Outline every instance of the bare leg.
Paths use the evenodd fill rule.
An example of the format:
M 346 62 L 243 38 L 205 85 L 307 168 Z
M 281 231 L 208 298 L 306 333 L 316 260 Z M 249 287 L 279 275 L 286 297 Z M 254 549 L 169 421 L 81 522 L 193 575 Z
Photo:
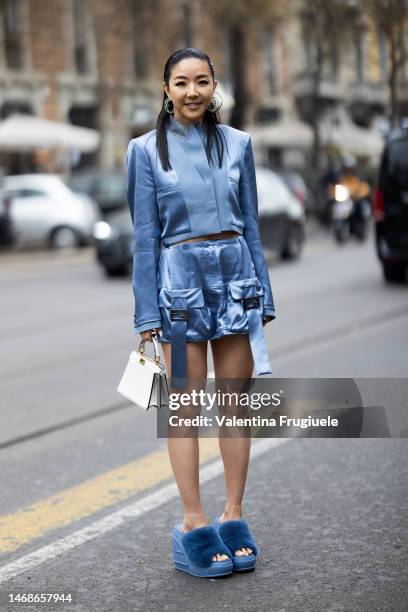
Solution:
M 226 489 L 226 503 L 224 511 L 221 517 L 221 521 L 242 518 L 242 503 L 245 487 L 250 453 L 251 439 L 249 430 L 238 431 L 234 428 L 235 437 L 224 437 L 224 432 L 219 438 L 219 444 L 224 466 Z M 222 379 L 247 379 L 251 377 L 254 364 L 248 335 L 237 334 L 224 336 L 216 340 L 211 341 L 215 373 L 216 378 L 222 383 Z M 239 408 L 232 406 L 231 408 L 219 406 L 220 414 L 231 412 L 236 415 Z M 252 549 L 244 547 L 234 552 L 237 556 L 250 554 Z
M 200 498 L 199 481 L 199 447 L 196 427 L 187 427 L 177 432 L 177 437 L 172 434 L 168 436 L 168 448 L 170 460 L 184 508 L 183 530 L 187 531 L 208 525 L 208 521 L 205 515 Z M 207 373 L 207 342 L 187 343 L 187 364 L 188 370 L 187 375 L 192 384 L 184 389 L 177 389 L 177 392 L 187 392 L 193 388 L 198 389 L 200 380 L 205 388 Z M 200 407 L 190 406 L 181 406 L 176 413 L 182 417 L 193 417 L 200 413 Z M 171 377 L 171 345 L 167 343 L 161 343 L 165 359 L 168 376 Z M 218 553 L 212 557 L 214 561 L 220 561 L 228 559 L 227 555 Z

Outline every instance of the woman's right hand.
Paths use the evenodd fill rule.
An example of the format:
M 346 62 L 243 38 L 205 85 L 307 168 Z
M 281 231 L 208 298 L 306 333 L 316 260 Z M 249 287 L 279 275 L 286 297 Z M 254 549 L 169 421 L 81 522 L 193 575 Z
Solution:
M 147 330 L 140 333 L 142 340 L 152 342 L 152 337 L 153 335 L 157 335 L 161 330 L 163 328 L 155 328 L 157 329 Z

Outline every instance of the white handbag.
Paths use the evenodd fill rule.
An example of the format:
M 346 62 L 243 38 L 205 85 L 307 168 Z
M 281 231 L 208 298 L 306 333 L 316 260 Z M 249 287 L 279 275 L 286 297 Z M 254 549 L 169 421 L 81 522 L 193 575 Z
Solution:
M 158 342 L 155 336 L 152 335 L 155 354 L 153 359 L 145 355 L 145 341 L 142 339 L 140 343 L 138 352 L 133 350 L 129 355 L 129 359 L 124 372 L 117 389 L 118 393 L 131 401 L 146 411 L 151 407 L 160 408 L 165 406 L 169 407 L 169 392 L 167 378 L 164 365 L 160 363 L 160 358 Z

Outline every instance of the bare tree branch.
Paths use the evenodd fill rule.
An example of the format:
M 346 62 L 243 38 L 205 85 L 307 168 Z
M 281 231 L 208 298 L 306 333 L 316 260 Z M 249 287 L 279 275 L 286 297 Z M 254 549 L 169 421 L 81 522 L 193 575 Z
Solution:
M 363 0 L 363 3 L 380 31 L 384 34 L 388 44 L 389 59 L 388 72 L 388 84 L 390 95 L 390 119 L 391 125 L 395 126 L 398 124 L 399 116 L 398 86 L 399 75 L 404 64 L 405 59 L 403 51 L 403 46 L 407 28 L 406 24 L 408 17 L 408 4 L 407 0 Z

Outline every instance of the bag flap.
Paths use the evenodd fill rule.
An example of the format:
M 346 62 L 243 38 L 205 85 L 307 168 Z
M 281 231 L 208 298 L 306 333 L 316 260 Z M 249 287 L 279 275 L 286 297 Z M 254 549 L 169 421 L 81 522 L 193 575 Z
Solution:
M 203 292 L 201 287 L 181 289 L 172 289 L 164 287 L 160 289 L 159 296 L 159 305 L 166 308 L 182 309 L 189 308 L 199 308 L 204 306 L 204 299 Z
M 129 361 L 137 368 L 143 368 L 145 370 L 150 372 L 160 374 L 163 369 L 164 369 L 164 365 L 156 362 L 153 358 L 145 354 L 140 353 L 137 351 L 132 351 L 129 357 Z
M 231 295 L 235 300 L 239 300 L 248 297 L 253 297 L 260 296 L 264 295 L 264 291 L 261 283 L 257 277 L 253 277 L 251 278 L 241 279 L 239 280 L 229 281 L 228 284 Z

